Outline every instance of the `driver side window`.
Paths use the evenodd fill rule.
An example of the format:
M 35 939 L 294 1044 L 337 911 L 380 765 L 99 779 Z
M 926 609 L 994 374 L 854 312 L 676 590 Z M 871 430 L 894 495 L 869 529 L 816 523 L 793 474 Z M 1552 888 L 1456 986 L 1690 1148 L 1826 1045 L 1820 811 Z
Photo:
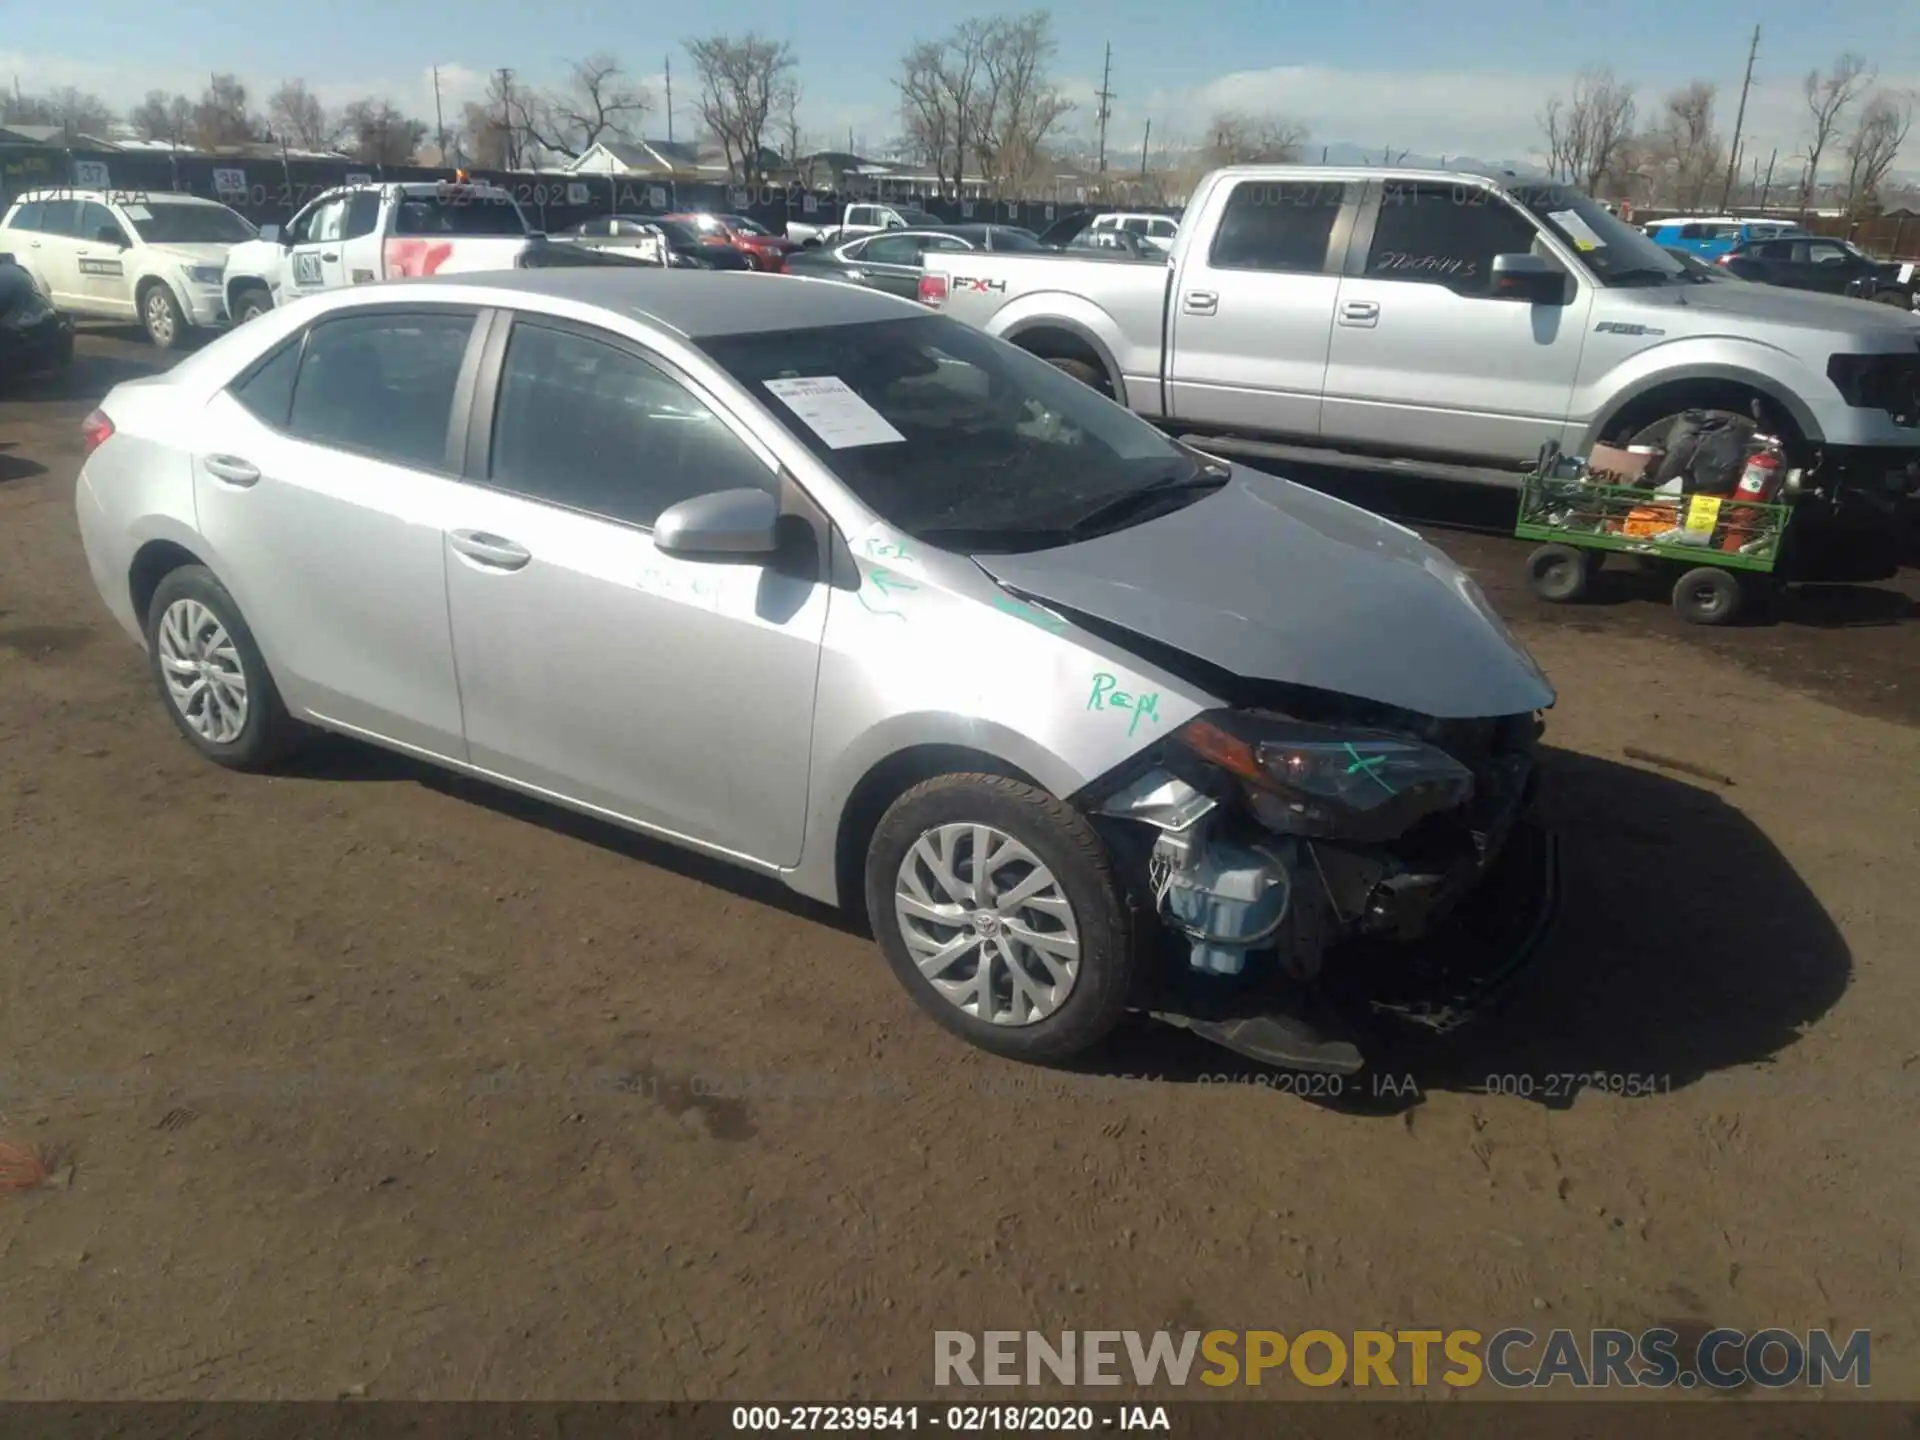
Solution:
M 82 207 L 80 222 L 80 237 L 89 241 L 100 241 L 104 231 L 111 231 L 122 245 L 129 244 L 125 230 L 105 206 L 96 202 L 85 202 Z
M 342 239 L 347 206 L 346 197 L 337 197 L 323 203 L 314 213 L 309 237 L 313 242 L 322 243 Z
M 1496 255 L 1533 252 L 1537 232 L 1531 223 L 1501 198 L 1483 189 L 1434 183 L 1388 182 L 1383 185 L 1379 211 L 1365 270 L 1367 278 L 1441 285 L 1463 296 L 1484 296 L 1490 292 L 1493 259 Z
M 315 218 L 328 202 L 322 201 L 310 206 L 295 216 L 289 223 L 284 232 L 286 238 L 293 244 L 305 243 L 314 238 L 312 231 Z

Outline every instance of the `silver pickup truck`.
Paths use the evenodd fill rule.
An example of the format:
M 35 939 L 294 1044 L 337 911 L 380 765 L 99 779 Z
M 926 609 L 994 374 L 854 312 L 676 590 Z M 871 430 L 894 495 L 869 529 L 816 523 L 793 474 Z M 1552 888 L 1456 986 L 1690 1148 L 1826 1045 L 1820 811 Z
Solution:
M 1029 350 L 1178 433 L 1466 465 L 1512 474 L 1549 439 L 1580 455 L 1600 439 L 1657 438 L 1678 413 L 1698 408 L 1761 416 L 1813 474 L 1904 486 L 1920 456 L 1920 319 L 1886 306 L 1758 286 L 1709 283 L 1587 196 L 1562 186 L 1488 174 L 1262 166 L 1216 170 L 1198 185 L 1168 261 L 1114 264 L 1047 254 L 929 253 L 920 300 Z

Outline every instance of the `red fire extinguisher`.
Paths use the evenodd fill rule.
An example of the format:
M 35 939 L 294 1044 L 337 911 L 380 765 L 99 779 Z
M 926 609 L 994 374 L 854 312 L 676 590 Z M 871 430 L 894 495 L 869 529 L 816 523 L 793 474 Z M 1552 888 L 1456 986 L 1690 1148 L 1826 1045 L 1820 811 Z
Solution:
M 1724 552 L 1735 552 L 1766 529 L 1765 520 L 1750 506 L 1771 503 L 1779 492 L 1784 475 L 1783 458 L 1777 446 L 1769 444 L 1749 457 L 1737 488 L 1729 503 L 1738 508 L 1737 513 L 1727 517 L 1727 528 L 1719 548 Z

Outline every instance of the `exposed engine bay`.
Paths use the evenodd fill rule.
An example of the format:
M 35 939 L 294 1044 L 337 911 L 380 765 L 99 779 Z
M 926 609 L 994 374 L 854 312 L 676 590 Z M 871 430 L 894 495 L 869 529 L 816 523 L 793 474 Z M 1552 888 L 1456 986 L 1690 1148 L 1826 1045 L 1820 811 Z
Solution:
M 1405 948 L 1409 960 L 1493 871 L 1534 796 L 1536 742 L 1544 727 L 1536 714 L 1447 722 L 1348 701 L 1338 722 L 1255 708 L 1208 711 L 1169 737 L 1095 806 L 1098 815 L 1120 822 L 1114 841 L 1137 868 L 1137 890 L 1184 963 L 1183 1001 L 1157 1014 L 1252 1058 L 1284 1066 L 1351 1073 L 1366 1062 L 1352 1041 L 1327 1033 L 1319 983 L 1350 942 L 1372 940 Z

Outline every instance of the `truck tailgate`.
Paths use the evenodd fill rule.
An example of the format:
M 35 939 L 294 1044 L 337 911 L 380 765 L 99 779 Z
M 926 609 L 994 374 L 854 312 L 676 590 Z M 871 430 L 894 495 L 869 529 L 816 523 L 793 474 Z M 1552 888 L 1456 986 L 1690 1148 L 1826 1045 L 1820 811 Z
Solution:
M 384 256 L 386 278 L 418 277 L 443 273 L 512 269 L 532 242 L 525 236 L 390 237 L 385 243 Z

